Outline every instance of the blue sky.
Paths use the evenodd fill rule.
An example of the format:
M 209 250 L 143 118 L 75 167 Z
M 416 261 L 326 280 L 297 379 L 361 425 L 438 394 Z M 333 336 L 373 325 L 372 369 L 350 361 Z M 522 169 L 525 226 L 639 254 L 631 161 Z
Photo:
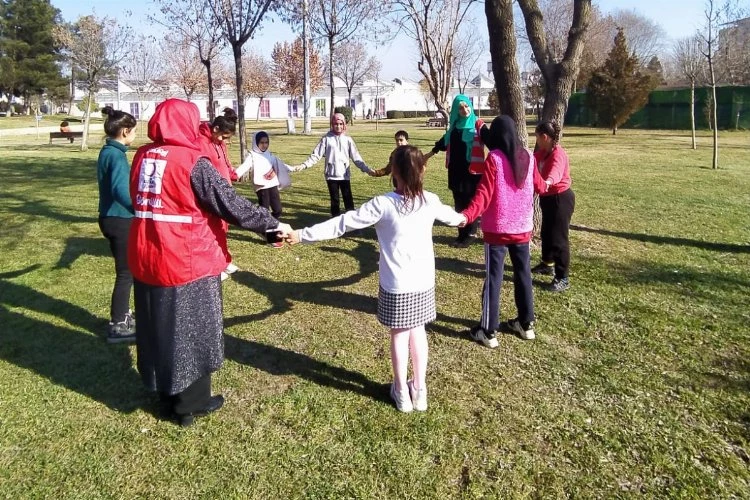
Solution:
M 690 35 L 702 24 L 704 0 L 601 0 L 596 2 L 604 13 L 620 9 L 632 9 L 660 24 L 671 39 Z M 116 18 L 142 31 L 162 30 L 148 26 L 147 14 L 157 11 L 152 0 L 131 0 L 124 2 L 93 0 L 52 0 L 52 4 L 59 9 L 65 21 L 73 21 L 79 16 L 94 13 L 99 16 L 107 16 Z M 410 39 L 403 37 L 398 37 L 389 44 L 377 48 L 377 56 L 383 65 L 382 78 L 387 79 L 396 77 L 419 78 L 416 67 L 417 53 Z M 296 35 L 290 28 L 277 20 L 268 19 L 254 39 L 249 42 L 257 51 L 269 55 L 274 42 L 292 40 Z M 476 25 L 486 38 L 486 26 L 481 3 L 474 13 Z M 125 9 L 132 13 L 125 18 Z

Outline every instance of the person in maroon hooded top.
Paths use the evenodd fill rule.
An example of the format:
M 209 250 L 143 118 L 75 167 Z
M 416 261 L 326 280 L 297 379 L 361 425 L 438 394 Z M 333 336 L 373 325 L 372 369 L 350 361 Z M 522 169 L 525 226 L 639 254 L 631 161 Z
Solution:
M 222 220 L 262 234 L 271 229 L 286 236 L 292 228 L 278 221 L 266 210 L 241 197 L 208 159 L 199 140 L 199 112 L 195 104 L 177 99 L 168 99 L 158 106 L 148 125 L 148 136 L 153 142 L 138 149 L 134 157 L 130 180 L 130 192 L 135 211 L 128 244 L 128 261 L 134 281 L 137 328 L 136 338 L 138 370 L 146 387 L 158 392 L 182 425 L 191 425 L 194 418 L 217 410 L 224 404 L 223 396 L 211 396 L 211 373 L 219 369 L 223 361 L 223 328 L 220 272 L 227 266 L 220 242 Z
M 238 117 L 235 111 L 230 108 L 224 108 L 223 115 L 215 117 L 212 122 L 202 122 L 199 127 L 200 139 L 207 155 L 222 177 L 230 182 L 239 180 L 230 162 L 227 149 L 227 142 L 236 134 L 236 124 Z M 221 276 L 223 280 L 239 269 L 232 261 L 232 257 L 228 249 L 226 237 L 229 225 L 225 222 L 221 222 L 225 233 L 220 243 L 226 259 L 227 265 Z

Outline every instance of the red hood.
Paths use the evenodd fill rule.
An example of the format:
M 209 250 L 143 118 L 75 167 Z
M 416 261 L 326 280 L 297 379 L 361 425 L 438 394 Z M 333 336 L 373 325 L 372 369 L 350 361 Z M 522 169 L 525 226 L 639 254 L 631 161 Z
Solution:
M 199 135 L 200 135 L 209 139 L 210 140 L 212 140 L 212 130 L 209 122 L 201 122 L 199 126 Z
M 171 145 L 185 147 L 196 150 L 202 149 L 197 139 L 199 135 L 200 114 L 196 104 L 178 99 L 168 99 L 157 107 L 153 116 L 149 121 L 148 128 L 148 137 L 158 145 Z

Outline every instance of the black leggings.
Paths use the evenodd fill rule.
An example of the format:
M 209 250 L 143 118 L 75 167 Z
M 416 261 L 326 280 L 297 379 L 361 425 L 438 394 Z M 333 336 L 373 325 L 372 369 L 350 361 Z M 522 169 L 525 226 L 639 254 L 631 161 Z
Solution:
M 554 272 L 557 279 L 567 278 L 569 274 L 570 257 L 569 240 L 569 227 L 575 204 L 575 194 L 569 189 L 559 194 L 543 196 L 539 197 L 542 214 L 541 234 L 542 244 L 542 260 L 546 263 L 554 263 Z
M 278 219 L 282 213 L 282 209 L 279 189 L 276 185 L 270 188 L 261 189 L 256 192 L 260 206 L 270 210 L 273 217 Z
M 345 211 L 355 210 L 351 188 L 351 184 L 349 180 L 333 180 L 327 179 L 327 184 L 330 198 L 331 216 L 339 216 L 341 212 L 340 206 L 339 189 L 344 202 Z
M 108 240 L 115 263 L 116 276 L 111 298 L 110 321 L 116 323 L 125 321 L 126 315 L 129 311 L 130 295 L 133 283 L 133 279 L 128 267 L 127 256 L 127 250 L 128 238 L 132 219 L 119 217 L 100 217 L 98 222 L 101 232 Z

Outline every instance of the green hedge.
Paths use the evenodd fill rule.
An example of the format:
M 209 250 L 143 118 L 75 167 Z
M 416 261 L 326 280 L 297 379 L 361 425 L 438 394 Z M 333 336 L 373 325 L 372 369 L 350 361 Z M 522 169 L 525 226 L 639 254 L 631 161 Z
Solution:
M 656 90 L 651 92 L 647 103 L 642 109 L 633 114 L 622 127 L 626 128 L 667 129 L 690 129 L 690 88 Z M 717 120 L 719 129 L 750 128 L 750 87 L 717 87 Z M 569 100 L 565 121 L 567 125 L 597 126 L 596 113 L 586 105 L 586 93 L 575 93 Z M 695 128 L 709 128 L 706 106 L 708 102 L 711 89 L 707 87 L 695 88 Z
M 347 106 L 340 106 L 334 108 L 334 113 L 340 113 L 344 115 L 345 116 L 345 120 L 347 124 L 351 124 L 352 122 L 352 117 L 353 111 L 351 107 Z

